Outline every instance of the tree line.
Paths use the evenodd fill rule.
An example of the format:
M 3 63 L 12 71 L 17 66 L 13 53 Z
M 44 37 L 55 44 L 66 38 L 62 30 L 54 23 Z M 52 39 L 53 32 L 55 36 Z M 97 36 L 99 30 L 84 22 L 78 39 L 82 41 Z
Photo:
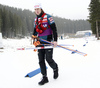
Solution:
M 34 20 L 36 16 L 35 13 L 29 10 L 23 9 L 25 10 L 19 9 L 21 8 L 16 8 L 3 5 L 0 4 L 0 32 L 2 32 L 3 37 L 12 38 L 20 36 L 31 36 L 33 32 L 34 26 Z M 55 16 L 53 16 L 53 18 L 56 24 L 57 28 L 58 34 L 69 33 L 76 33 L 77 31 L 90 30 L 91 30 L 91 26 L 89 22 L 86 20 L 72 20 L 59 17 Z
M 91 28 L 94 34 L 97 34 L 95 35 L 99 34 L 99 38 L 100 36 L 100 0 L 91 0 L 89 6 L 88 10 L 89 8 L 89 19 L 88 20 L 91 24 Z M 98 32 L 97 31 L 98 28 Z

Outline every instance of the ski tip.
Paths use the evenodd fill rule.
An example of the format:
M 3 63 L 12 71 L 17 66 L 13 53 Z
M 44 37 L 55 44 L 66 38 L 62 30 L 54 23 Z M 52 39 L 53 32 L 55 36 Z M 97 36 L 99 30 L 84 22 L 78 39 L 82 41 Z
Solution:
M 86 44 L 85 44 L 82 46 L 86 46 Z
M 86 54 L 83 56 L 87 56 L 87 54 Z
M 17 48 L 17 50 L 25 50 L 25 48 Z
M 73 50 L 71 54 L 77 53 L 78 50 L 75 50 L 74 52 Z
M 24 76 L 27 77 L 29 77 L 29 75 Z
M 71 54 L 77 53 L 73 51 Z

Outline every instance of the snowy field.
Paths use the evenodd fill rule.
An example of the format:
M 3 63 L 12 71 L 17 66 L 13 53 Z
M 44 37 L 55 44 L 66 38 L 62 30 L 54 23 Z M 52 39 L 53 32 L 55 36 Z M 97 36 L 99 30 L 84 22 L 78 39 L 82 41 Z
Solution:
M 58 63 L 59 69 L 59 78 L 55 80 L 54 78 L 53 80 L 53 72 L 51 68 L 50 68 L 47 63 L 48 70 L 47 68 L 49 83 L 46 84 L 42 86 L 39 86 L 38 83 L 41 79 L 42 75 L 40 74 L 37 75 L 31 78 L 25 78 L 25 75 L 30 72 L 38 68 L 39 68 L 38 61 L 37 52 L 35 52 L 32 50 L 30 50 L 18 51 L 17 48 L 22 47 L 32 47 L 30 39 L 3 39 L 4 50 L 0 50 L 0 88 L 100 88 L 100 41 L 95 39 L 96 38 L 92 36 L 92 37 L 83 38 L 71 39 L 58 40 L 58 44 L 67 44 L 74 45 L 74 47 L 72 46 L 65 46 L 88 54 L 87 55 L 85 57 L 81 55 L 76 53 L 74 54 L 70 53 L 72 52 L 61 48 L 54 48 L 54 57 L 53 55 L 54 60 Z M 86 44 L 85 45 L 85 46 L 82 45 Z

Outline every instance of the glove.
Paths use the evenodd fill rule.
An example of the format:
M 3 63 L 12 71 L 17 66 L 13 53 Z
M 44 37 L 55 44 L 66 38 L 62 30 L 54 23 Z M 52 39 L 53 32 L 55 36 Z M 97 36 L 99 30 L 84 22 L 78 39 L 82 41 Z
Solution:
M 57 46 L 57 42 L 55 41 L 53 43 L 55 48 Z
M 33 44 L 35 47 L 39 45 L 40 45 L 40 41 L 39 40 L 34 38 L 33 40 Z
M 39 45 L 40 45 L 40 41 L 34 41 L 33 44 L 35 47 Z

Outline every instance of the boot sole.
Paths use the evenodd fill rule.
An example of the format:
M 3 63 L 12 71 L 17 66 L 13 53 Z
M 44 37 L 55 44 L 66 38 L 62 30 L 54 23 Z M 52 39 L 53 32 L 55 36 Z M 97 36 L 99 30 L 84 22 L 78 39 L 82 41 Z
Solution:
M 38 84 L 40 85 L 43 85 L 49 82 L 49 81 L 42 84 Z

